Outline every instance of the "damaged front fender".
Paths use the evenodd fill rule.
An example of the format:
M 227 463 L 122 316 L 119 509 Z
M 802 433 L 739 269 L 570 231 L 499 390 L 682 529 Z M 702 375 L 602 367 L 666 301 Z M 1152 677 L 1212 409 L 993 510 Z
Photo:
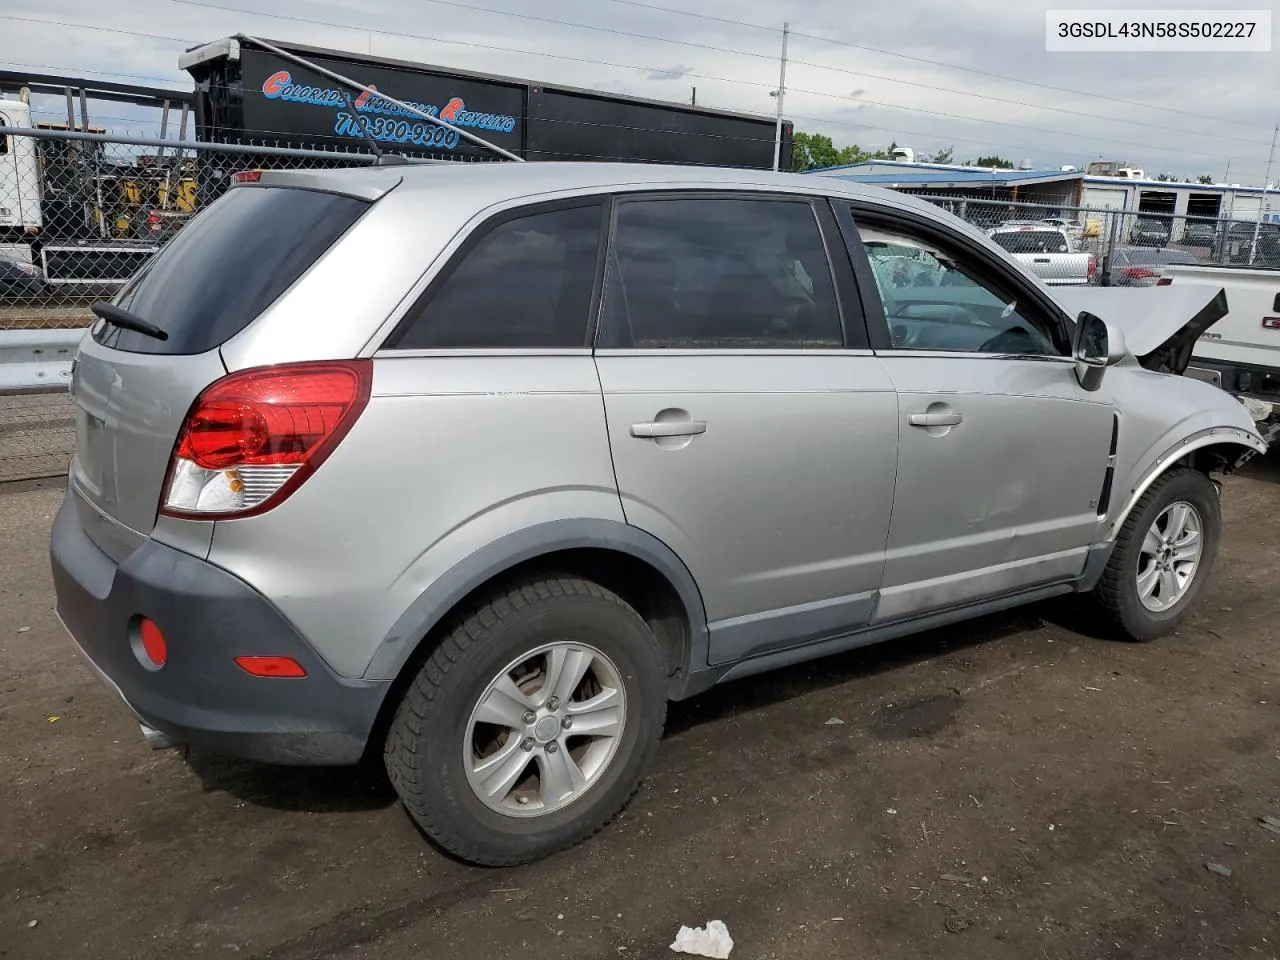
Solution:
M 1115 326 L 1122 332 L 1129 350 L 1147 370 L 1181 375 L 1190 363 L 1195 344 L 1202 335 L 1229 312 L 1225 288 L 1203 284 L 1183 284 L 1137 288 L 1083 287 L 1053 289 L 1053 295 L 1073 317 L 1087 311 Z

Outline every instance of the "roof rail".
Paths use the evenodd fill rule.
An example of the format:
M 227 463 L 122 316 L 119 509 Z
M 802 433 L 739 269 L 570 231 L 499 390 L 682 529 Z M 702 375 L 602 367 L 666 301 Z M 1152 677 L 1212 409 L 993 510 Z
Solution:
M 513 161 L 524 162 L 523 158 L 488 141 L 435 116 L 420 108 L 390 96 L 287 51 L 267 41 L 242 33 L 234 36 L 237 41 L 255 45 L 269 52 L 362 93 L 368 93 L 426 120 L 456 133 L 462 138 Z

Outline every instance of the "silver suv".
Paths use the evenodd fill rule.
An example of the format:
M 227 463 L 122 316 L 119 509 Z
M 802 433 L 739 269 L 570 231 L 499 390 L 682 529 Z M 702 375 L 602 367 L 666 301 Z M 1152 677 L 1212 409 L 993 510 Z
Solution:
M 117 297 L 82 341 L 73 372 L 79 444 L 51 541 L 58 613 L 81 650 L 158 744 L 188 743 L 277 764 L 345 764 L 379 752 L 406 808 L 429 836 L 465 860 L 492 865 L 533 860 L 588 837 L 623 808 L 659 744 L 667 703 L 734 678 L 1062 593 L 1090 590 L 1127 636 L 1145 641 L 1175 628 L 1203 587 L 1220 538 L 1219 494 L 1208 475 L 1266 448 L 1241 406 L 1217 388 L 1179 376 L 1196 335 L 1226 311 L 1221 291 L 1189 286 L 1136 291 L 1051 291 L 977 230 L 921 201 L 828 178 L 647 166 L 541 163 L 278 173 L 232 188 L 175 237 Z

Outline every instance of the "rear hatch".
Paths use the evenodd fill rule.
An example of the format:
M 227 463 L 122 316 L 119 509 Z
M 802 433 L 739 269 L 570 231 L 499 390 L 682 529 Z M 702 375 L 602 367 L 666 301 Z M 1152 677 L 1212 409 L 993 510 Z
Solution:
M 100 320 L 82 344 L 73 368 L 71 392 L 76 404 L 77 450 L 71 469 L 72 482 L 82 504 L 110 522 L 85 523 L 85 528 L 103 550 L 117 559 L 131 538 L 148 535 L 154 527 L 170 459 L 181 425 L 200 391 L 227 373 L 218 348 L 250 324 L 314 264 L 370 206 L 366 199 L 296 187 L 243 185 L 235 187 L 195 218 L 124 289 L 113 303 L 167 333 L 164 340 Z

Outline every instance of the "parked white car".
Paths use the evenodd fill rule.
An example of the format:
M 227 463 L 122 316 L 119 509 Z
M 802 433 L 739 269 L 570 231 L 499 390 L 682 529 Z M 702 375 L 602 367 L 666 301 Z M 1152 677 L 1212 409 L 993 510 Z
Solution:
M 1088 285 L 1096 275 L 1097 264 L 1092 254 L 1079 252 L 1077 243 L 1062 229 L 1033 224 L 1014 226 L 1003 226 L 988 231 L 988 236 L 1026 266 L 1049 285 Z

